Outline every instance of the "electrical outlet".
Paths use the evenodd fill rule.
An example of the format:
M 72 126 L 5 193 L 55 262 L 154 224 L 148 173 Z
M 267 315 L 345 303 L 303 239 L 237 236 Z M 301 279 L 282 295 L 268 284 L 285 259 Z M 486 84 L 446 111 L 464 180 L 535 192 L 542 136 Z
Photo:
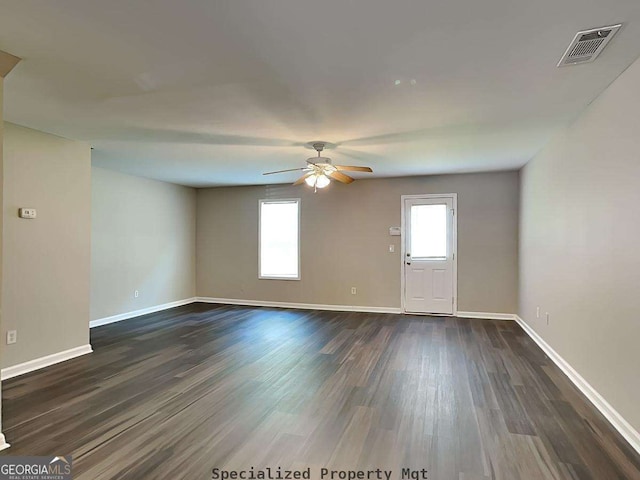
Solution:
M 538 305 L 536 308 L 536 318 L 539 319 L 540 317 L 540 308 Z
M 134 292 L 134 297 L 137 298 L 139 297 L 139 292 L 140 291 L 136 290 Z
M 17 330 L 9 330 L 11 331 L 7 331 L 7 336 L 6 340 L 7 344 L 15 344 L 17 341 Z
M 351 287 L 351 293 L 352 295 L 356 295 L 357 293 L 357 288 L 355 287 Z
M 36 209 L 32 208 L 19 208 L 19 217 L 25 219 L 35 219 L 37 215 Z
M 546 312 L 546 324 L 549 325 L 550 320 L 550 316 L 549 312 Z

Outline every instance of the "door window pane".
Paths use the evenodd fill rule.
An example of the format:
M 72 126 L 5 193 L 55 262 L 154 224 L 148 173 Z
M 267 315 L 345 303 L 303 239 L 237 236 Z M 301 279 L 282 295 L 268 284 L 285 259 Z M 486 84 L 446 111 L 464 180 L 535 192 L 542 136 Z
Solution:
M 411 257 L 415 258 L 438 257 L 447 257 L 447 205 L 442 204 L 438 205 L 411 205 L 411 229 L 410 233 Z
M 299 279 L 299 200 L 290 200 L 288 201 L 260 201 L 260 254 L 259 277 L 266 278 Z

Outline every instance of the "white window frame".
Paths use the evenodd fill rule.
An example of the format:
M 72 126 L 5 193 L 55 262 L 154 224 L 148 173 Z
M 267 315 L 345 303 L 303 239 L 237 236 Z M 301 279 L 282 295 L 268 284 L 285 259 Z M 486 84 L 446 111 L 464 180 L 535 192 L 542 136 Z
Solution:
M 301 216 L 301 198 L 285 198 L 283 199 L 260 199 L 258 203 L 258 214 L 259 218 L 258 227 L 258 278 L 262 280 L 274 280 L 297 281 L 301 280 L 301 238 L 300 234 L 301 228 L 300 220 Z M 296 203 L 298 207 L 298 267 L 297 276 L 284 276 L 262 275 L 261 268 L 261 244 L 262 240 L 261 236 L 262 228 L 262 205 L 266 203 Z

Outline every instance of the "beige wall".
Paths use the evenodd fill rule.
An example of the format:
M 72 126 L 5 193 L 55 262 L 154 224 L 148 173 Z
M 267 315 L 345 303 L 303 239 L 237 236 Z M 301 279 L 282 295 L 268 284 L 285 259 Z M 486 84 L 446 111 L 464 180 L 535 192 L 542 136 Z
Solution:
M 92 257 L 91 280 L 91 319 L 94 320 L 189 298 L 195 296 L 195 210 L 196 194 L 194 189 L 132 176 L 94 167 L 92 171 Z M 135 299 L 134 290 L 139 290 L 139 297 Z
M 90 214 L 90 146 L 12 124 L 4 123 L 4 223 L 2 313 L 2 343 L 8 330 L 17 330 L 18 342 L 4 347 L 2 366 L 6 367 L 89 343 Z M 19 207 L 32 207 L 37 209 L 37 220 L 25 220 L 18 217 Z
M 638 374 L 640 362 L 640 247 L 640 124 L 637 117 L 640 112 L 640 60 L 636 62 L 604 92 L 572 126 L 553 141 L 525 167 L 522 173 L 521 198 L 520 316 L 530 325 L 604 397 L 635 429 L 640 430 L 640 385 Z M 536 306 L 542 309 L 541 319 L 536 318 Z M 549 326 L 544 318 L 545 311 L 550 313 Z
M 388 227 L 400 225 L 401 194 L 458 193 L 458 309 L 468 311 L 516 313 L 517 302 L 518 172 L 494 173 L 360 180 L 348 186 L 337 184 L 315 194 L 306 187 L 269 186 L 214 188 L 198 190 L 197 239 L 197 290 L 199 296 L 306 303 L 390 307 L 400 307 L 400 277 L 401 267 L 399 237 L 389 237 Z M 259 280 L 257 270 L 258 200 L 262 198 L 282 198 L 301 197 L 301 281 Z M 388 253 L 389 244 L 396 244 L 396 253 Z M 350 292 L 351 286 L 357 286 L 358 294 L 354 297 Z
M 3 83 L 4 79 L 0 75 L 0 226 L 3 222 L 3 214 L 4 210 L 3 203 L 4 192 L 3 165 L 4 123 L 3 118 Z M 0 333 L 4 333 L 2 310 L 2 293 L 3 289 L 2 282 L 3 255 L 2 251 L 3 247 L 3 229 L 0 229 Z M 2 397 L 0 385 L 0 448 L 6 444 L 5 438 L 2 432 L 1 397 Z M 2 363 L 2 359 L 4 358 L 5 344 L 0 340 L 0 366 Z

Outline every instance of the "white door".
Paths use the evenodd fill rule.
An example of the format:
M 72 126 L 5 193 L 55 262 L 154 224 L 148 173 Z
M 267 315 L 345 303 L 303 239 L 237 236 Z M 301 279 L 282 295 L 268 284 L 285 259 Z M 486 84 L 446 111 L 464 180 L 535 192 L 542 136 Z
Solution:
M 455 195 L 426 195 L 421 197 L 411 196 L 403 197 L 404 239 L 403 273 L 404 277 L 404 311 L 415 313 L 454 314 L 455 282 L 455 252 L 456 246 Z

